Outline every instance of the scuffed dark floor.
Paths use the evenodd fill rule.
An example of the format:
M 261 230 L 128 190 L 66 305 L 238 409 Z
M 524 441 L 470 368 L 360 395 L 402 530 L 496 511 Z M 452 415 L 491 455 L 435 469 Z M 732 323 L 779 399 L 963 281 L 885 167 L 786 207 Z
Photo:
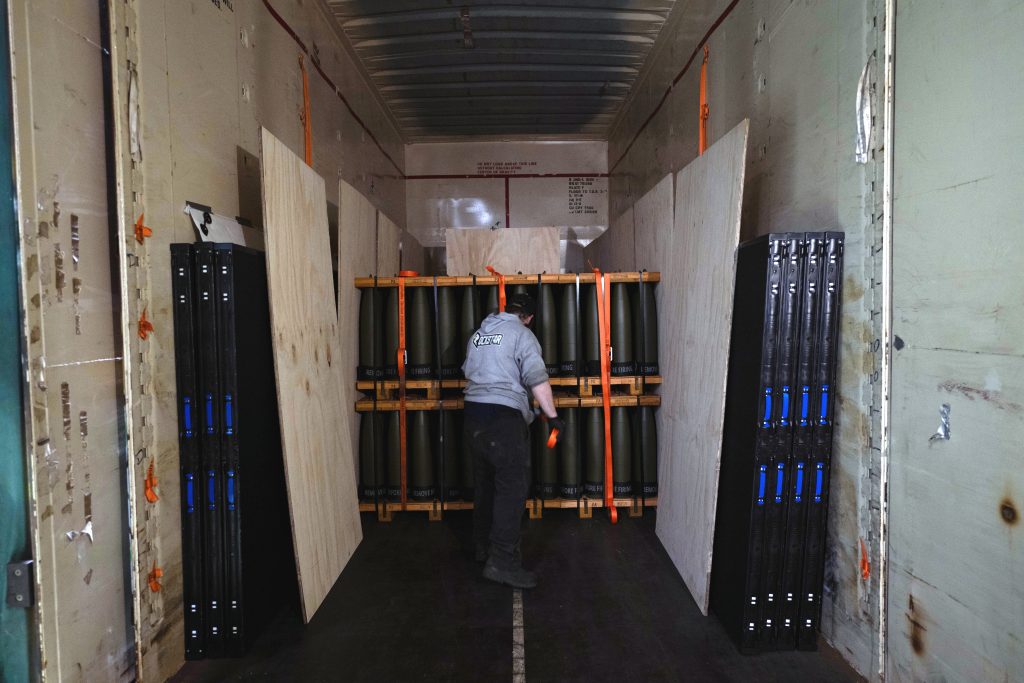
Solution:
M 309 625 L 303 628 L 297 609 L 280 616 L 244 658 L 190 662 L 171 680 L 177 683 L 225 681 L 510 681 L 512 677 L 512 591 L 480 579 L 479 566 L 470 561 L 470 514 L 452 512 L 440 523 L 430 523 L 425 513 L 396 514 L 392 524 L 379 524 L 372 515 L 363 515 L 365 537 L 347 569 Z M 547 510 L 542 520 L 526 522 L 524 541 L 526 565 L 539 571 L 541 586 L 524 594 L 527 681 L 559 681 L 855 681 L 860 679 L 832 651 L 771 653 L 752 657 L 740 656 L 716 620 L 701 615 L 655 535 L 653 513 L 636 520 L 623 515 L 615 528 L 599 510 L 591 520 L 579 520 L 573 511 Z

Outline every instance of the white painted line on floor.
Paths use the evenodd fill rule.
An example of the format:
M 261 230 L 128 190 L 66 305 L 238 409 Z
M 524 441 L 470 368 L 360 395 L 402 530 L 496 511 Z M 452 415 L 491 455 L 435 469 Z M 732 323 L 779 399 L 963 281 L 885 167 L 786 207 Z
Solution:
M 513 645 L 512 649 L 513 683 L 526 683 L 524 613 L 521 589 L 514 589 L 513 594 Z

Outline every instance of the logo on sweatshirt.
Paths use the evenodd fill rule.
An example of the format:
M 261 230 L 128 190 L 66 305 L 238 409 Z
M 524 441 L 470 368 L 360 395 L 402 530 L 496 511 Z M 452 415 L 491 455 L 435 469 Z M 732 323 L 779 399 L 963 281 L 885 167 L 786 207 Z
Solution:
M 474 336 L 472 340 L 473 345 L 477 348 L 484 346 L 497 346 L 501 344 L 502 334 L 481 335 L 478 331 Z

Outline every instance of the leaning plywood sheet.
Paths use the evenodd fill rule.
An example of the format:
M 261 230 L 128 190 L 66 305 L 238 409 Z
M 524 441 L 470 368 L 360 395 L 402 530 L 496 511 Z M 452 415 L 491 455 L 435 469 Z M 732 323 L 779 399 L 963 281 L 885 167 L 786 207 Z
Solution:
M 264 128 L 262 132 L 262 180 L 268 279 L 277 387 L 283 449 L 294 545 L 304 618 L 307 623 L 326 596 L 361 540 L 349 422 L 338 418 L 349 411 L 342 392 L 344 375 L 337 316 L 335 311 L 324 180 Z
M 559 273 L 561 268 L 559 228 L 514 228 L 497 230 L 477 229 L 446 229 L 447 274 L 451 276 L 477 274 L 486 274 L 486 266 L 491 265 L 501 273 Z
M 382 212 L 377 212 L 377 274 L 381 276 L 396 276 L 400 268 L 401 255 L 402 230 Z
M 352 284 L 353 277 L 368 276 L 376 274 L 377 211 L 367 198 L 342 179 L 339 183 L 338 206 L 338 321 L 340 330 L 357 330 L 359 325 L 360 292 Z M 343 334 L 341 341 L 341 362 L 344 379 L 342 386 L 345 406 L 353 405 L 359 396 L 355 385 L 358 360 L 358 340 L 356 334 Z M 357 468 L 359 416 L 353 410 L 347 410 L 354 472 Z
M 666 256 L 672 268 L 662 268 L 660 311 L 664 311 L 661 332 L 662 373 L 665 379 L 659 418 L 659 443 L 664 444 L 659 459 L 659 508 L 656 531 L 702 612 L 707 613 L 723 423 L 735 272 L 735 254 L 739 235 L 748 123 L 744 121 L 676 175 L 674 228 Z
M 629 207 L 613 221 L 608 229 L 584 248 L 584 258 L 587 268 L 596 267 L 605 272 L 624 272 L 633 271 L 645 266 L 636 262 L 635 255 L 634 224 L 634 207 Z

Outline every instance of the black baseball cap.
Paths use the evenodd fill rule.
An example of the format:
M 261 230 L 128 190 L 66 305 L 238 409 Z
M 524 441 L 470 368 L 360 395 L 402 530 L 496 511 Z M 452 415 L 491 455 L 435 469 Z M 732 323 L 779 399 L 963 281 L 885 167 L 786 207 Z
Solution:
M 520 292 L 511 295 L 507 300 L 506 305 L 506 310 L 515 307 L 524 315 L 531 316 L 535 314 L 536 310 L 536 306 L 533 298 L 525 293 Z

